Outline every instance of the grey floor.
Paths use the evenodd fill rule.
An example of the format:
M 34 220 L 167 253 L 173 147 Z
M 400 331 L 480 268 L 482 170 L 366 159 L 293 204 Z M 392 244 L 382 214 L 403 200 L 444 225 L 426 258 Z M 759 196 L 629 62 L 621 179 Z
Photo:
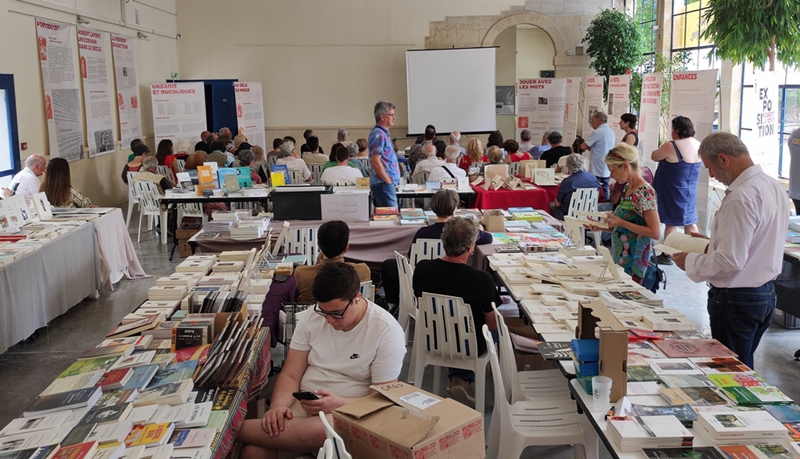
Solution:
M 147 289 L 153 285 L 156 278 L 172 273 L 180 258 L 176 257 L 172 263 L 168 261 L 169 246 L 160 246 L 154 233 L 142 234 L 142 243 L 135 243 L 136 232 L 134 228 L 131 232 L 141 262 L 146 272 L 155 278 L 120 281 L 113 292 L 101 292 L 99 299 L 83 302 L 39 331 L 34 341 L 19 343 L 0 355 L 0 427 L 19 416 L 59 373 L 72 363 L 81 351 L 100 342 L 107 331 L 117 324 L 125 314 L 134 310 L 147 296 Z M 800 331 L 789 330 L 773 324 L 764 337 L 756 354 L 756 370 L 795 400 L 800 400 L 799 362 L 793 360 L 794 351 L 800 348 Z M 667 288 L 659 292 L 665 300 L 665 307 L 678 309 L 700 326 L 701 330 L 708 331 L 708 319 L 705 309 L 706 285 L 692 283 L 676 266 L 664 266 L 668 279 Z M 521 457 L 565 459 L 573 456 L 572 447 L 530 447 Z M 491 410 L 493 396 L 490 381 L 487 396 L 487 413 Z M 430 390 L 432 382 L 431 370 L 427 371 L 424 388 Z M 279 359 L 283 353 L 281 349 L 274 349 L 273 357 Z M 610 455 L 601 444 L 601 457 L 606 458 Z M 408 357 L 401 378 L 406 377 Z

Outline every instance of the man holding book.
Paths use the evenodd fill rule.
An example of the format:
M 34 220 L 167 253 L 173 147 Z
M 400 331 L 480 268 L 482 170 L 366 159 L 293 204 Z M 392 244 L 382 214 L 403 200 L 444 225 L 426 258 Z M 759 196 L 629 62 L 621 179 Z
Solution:
M 321 265 L 313 284 L 312 292 L 317 301 L 314 307 L 301 313 L 294 331 L 287 359 L 273 389 L 269 409 L 261 420 L 246 420 L 235 440 L 244 444 L 240 454 L 241 459 L 255 459 L 276 458 L 278 451 L 309 452 L 319 450 L 326 437 L 324 427 L 318 416 L 319 411 L 326 413 L 332 425 L 331 411 L 371 392 L 370 385 L 380 385 L 398 381 L 405 352 L 404 333 L 397 321 L 386 311 L 360 295 L 358 274 L 352 266 L 338 261 Z
M 778 182 L 763 172 L 760 166 L 754 164 L 745 145 L 734 135 L 727 133 L 714 133 L 703 139 L 699 149 L 701 158 L 710 175 L 729 187 L 712 224 L 710 241 L 704 253 L 676 253 L 673 258 L 677 266 L 686 271 L 688 277 L 696 282 L 706 281 L 710 286 L 707 305 L 712 336 L 737 353 L 740 360 L 752 369 L 754 352 L 772 319 L 777 299 L 772 281 L 781 273 L 785 233 L 788 226 L 789 209 L 786 193 Z

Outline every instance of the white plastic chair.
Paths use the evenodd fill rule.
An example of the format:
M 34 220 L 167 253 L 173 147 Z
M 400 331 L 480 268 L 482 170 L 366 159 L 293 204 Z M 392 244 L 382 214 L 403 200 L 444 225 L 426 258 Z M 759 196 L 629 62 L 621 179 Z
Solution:
M 177 159 L 176 161 L 175 159 L 178 168 L 178 172 L 185 172 L 185 160 L 181 159 Z
M 290 222 L 284 221 L 280 232 L 272 249 L 271 256 L 276 257 L 284 245 L 285 240 L 290 228 Z
M 409 260 L 412 266 L 415 266 L 421 260 L 435 259 L 443 257 L 445 253 L 443 249 L 441 240 L 437 239 L 419 238 L 411 246 L 410 256 Z
M 362 295 L 365 298 L 374 303 L 375 293 L 375 288 L 371 280 L 369 281 L 361 282 L 360 284 L 359 291 Z
M 475 409 L 483 415 L 485 403 L 486 366 L 488 362 L 488 354 L 478 355 L 478 336 L 470 306 L 458 297 L 439 295 L 423 292 L 417 315 L 414 346 L 416 354 L 414 386 L 421 387 L 424 377 L 424 368 L 429 365 L 440 367 L 434 369 L 433 393 L 439 392 L 441 386 L 442 372 L 449 367 L 470 370 L 475 373 Z
M 399 277 L 399 287 L 398 322 L 404 330 L 406 346 L 412 340 L 415 324 L 417 312 L 417 299 L 414 294 L 413 287 L 413 269 L 407 258 L 395 250 L 395 255 Z M 415 367 L 416 365 L 416 350 L 412 345 L 409 368 L 407 378 L 408 381 L 414 381 L 416 377 Z
M 426 184 L 430 174 L 430 172 L 420 172 L 411 176 L 411 181 L 416 184 L 422 185 Z
M 512 163 L 508 163 L 509 169 L 509 176 L 511 177 L 515 177 L 519 175 L 520 169 L 520 163 L 518 162 L 510 162 Z
M 307 257 L 306 262 L 307 265 L 315 265 L 319 254 L 319 249 L 316 241 L 318 226 L 312 227 L 293 227 L 287 233 L 284 242 L 284 253 L 304 254 Z
M 183 219 L 187 217 L 194 217 L 201 218 L 203 223 L 206 223 L 208 221 L 208 217 L 203 211 L 202 204 L 198 203 L 179 203 L 177 210 L 177 217 L 176 228 L 180 229 L 181 224 Z
M 302 172 L 295 170 L 288 170 L 289 174 L 290 184 L 300 184 L 305 183 L 305 181 L 302 176 Z
M 332 447 L 331 453 L 327 452 L 331 450 L 326 450 L 326 454 L 331 454 L 323 457 L 330 459 L 352 459 L 352 457 L 346 450 L 344 440 L 337 434 L 328 421 L 326 416 L 321 410 L 319 414 L 326 432 L 327 437 L 325 442 L 326 444 L 330 443 Z
M 134 206 L 139 204 L 138 200 L 136 196 L 134 188 L 132 185 L 133 177 L 137 172 L 128 172 L 127 174 L 129 195 L 128 202 L 128 207 L 126 219 L 126 226 L 129 226 L 132 213 Z
M 311 172 L 312 180 L 311 185 L 323 185 L 321 180 L 322 170 L 324 164 L 311 164 L 307 166 Z
M 361 162 L 364 167 L 364 170 L 367 172 L 368 176 L 371 175 L 371 165 L 370 158 L 368 157 L 352 157 L 351 160 L 357 161 Z M 401 172 L 401 177 L 402 175 L 402 170 L 405 169 L 404 166 L 400 166 Z
M 575 412 L 569 413 L 562 413 L 557 405 L 553 408 L 528 400 L 511 403 L 505 398 L 505 390 L 500 363 L 492 336 L 486 324 L 482 330 L 487 347 L 487 352 L 491 365 L 495 396 L 494 407 L 487 443 L 488 447 L 486 457 L 510 459 L 519 457 L 527 446 L 563 445 L 570 444 L 575 445 L 574 452 L 575 458 L 597 459 L 599 454 L 597 433 L 590 424 L 586 416 Z M 580 455 L 577 445 L 582 445 L 583 456 Z
M 594 188 L 578 188 L 573 193 L 570 200 L 569 207 L 567 215 L 571 217 L 577 217 L 576 212 L 597 212 L 599 194 L 599 190 Z M 598 244 L 601 244 L 601 232 L 596 230 L 593 234 L 596 248 Z
M 163 165 L 159 165 L 161 166 L 157 166 L 157 173 L 165 177 L 173 184 L 177 184 L 177 180 L 175 175 L 173 171 L 170 167 Z
M 143 216 L 151 217 L 148 229 L 152 228 L 153 223 L 152 219 L 154 218 L 159 220 L 161 224 L 161 244 L 167 244 L 167 212 L 160 204 L 160 194 L 156 185 L 147 181 L 131 180 L 136 190 L 135 192 L 141 208 L 137 237 L 137 242 L 140 242 L 141 232 L 141 225 Z
M 318 453 L 317 459 L 330 459 L 334 457 L 334 453 L 333 444 L 330 439 L 326 439 L 323 444 Z

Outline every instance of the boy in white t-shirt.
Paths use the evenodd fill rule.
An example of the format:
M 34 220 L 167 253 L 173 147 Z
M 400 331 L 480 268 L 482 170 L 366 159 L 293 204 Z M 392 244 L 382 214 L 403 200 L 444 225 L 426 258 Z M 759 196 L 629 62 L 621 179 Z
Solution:
M 324 170 L 320 178 L 325 185 L 344 185 L 345 183 L 355 185 L 356 179 L 362 177 L 360 170 L 349 166 L 350 155 L 346 148 L 339 148 L 335 150 L 337 165 Z
M 314 452 L 321 447 L 326 437 L 323 425 L 317 414 L 322 410 L 332 423 L 331 411 L 355 399 L 370 394 L 370 385 L 395 382 L 399 376 L 405 351 L 404 332 L 395 319 L 385 310 L 364 298 L 359 293 L 360 280 L 354 268 L 346 263 L 330 262 L 320 267 L 312 287 L 313 296 L 318 300 L 316 305 L 299 316 L 285 364 L 273 389 L 270 408 L 261 420 L 246 420 L 235 440 L 244 444 L 240 454 L 241 459 L 259 459 L 277 457 L 277 451 Z M 298 391 L 314 392 L 320 399 L 297 402 L 292 394 Z

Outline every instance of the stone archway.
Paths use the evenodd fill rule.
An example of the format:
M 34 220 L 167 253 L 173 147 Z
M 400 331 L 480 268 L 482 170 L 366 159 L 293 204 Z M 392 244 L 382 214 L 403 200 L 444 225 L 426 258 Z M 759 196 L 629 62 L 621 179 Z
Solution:
M 543 30 L 550 38 L 553 43 L 555 48 L 558 49 L 557 43 L 563 43 L 564 41 L 561 31 L 552 27 L 555 21 L 553 17 L 547 16 L 542 14 L 527 12 L 520 12 L 505 16 L 495 22 L 486 32 L 481 41 L 481 47 L 493 45 L 498 35 L 505 29 L 521 24 L 528 24 L 536 26 Z

